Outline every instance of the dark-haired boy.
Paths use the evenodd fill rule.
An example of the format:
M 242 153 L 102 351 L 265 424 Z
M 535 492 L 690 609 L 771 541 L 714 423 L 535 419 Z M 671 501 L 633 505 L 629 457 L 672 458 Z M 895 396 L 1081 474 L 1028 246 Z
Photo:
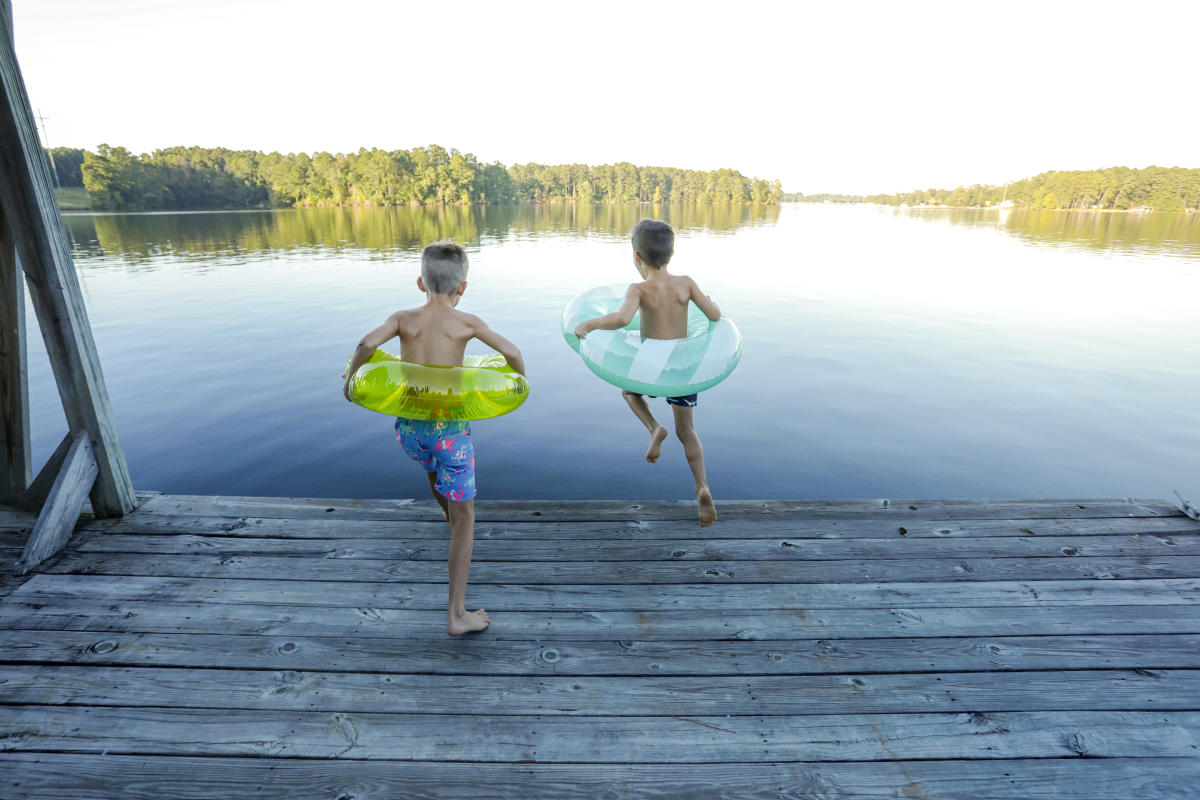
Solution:
M 686 337 L 689 303 L 693 302 L 713 322 L 721 318 L 720 310 L 690 277 L 668 273 L 667 265 L 673 256 L 674 233 L 669 224 L 658 220 L 645 219 L 636 224 L 631 234 L 635 267 L 644 280 L 629 286 L 622 305 L 617 311 L 583 323 L 576 328 L 575 335 L 581 337 L 594 330 L 609 330 L 623 328 L 631 322 L 635 313 L 640 313 L 642 338 L 674 339 Z M 694 409 L 697 404 L 697 394 L 666 398 L 672 408 L 677 436 L 683 445 L 686 457 L 694 478 L 701 526 L 708 527 L 716 520 L 717 514 L 707 481 L 702 446 L 694 427 Z M 650 444 L 645 456 L 647 462 L 657 462 L 668 430 L 655 419 L 643 395 L 623 390 L 622 394 L 632 411 L 650 433 Z
M 344 393 L 349 401 L 350 379 L 380 346 L 396 336 L 400 338 L 402 359 L 413 363 L 452 366 L 462 365 L 466 343 L 475 338 L 502 354 L 512 368 L 523 375 L 526 369 L 519 348 L 492 329 L 479 317 L 455 309 L 466 289 L 469 264 L 465 250 L 454 241 L 439 241 L 422 250 L 421 273 L 416 286 L 427 295 L 425 306 L 395 312 L 358 343 L 345 376 Z M 408 454 L 427 471 L 430 488 L 450 526 L 448 618 L 446 628 L 451 637 L 486 629 L 491 619 L 485 610 L 465 611 L 465 594 L 473 543 L 475 480 L 474 452 L 469 423 L 462 421 L 396 419 L 396 436 Z

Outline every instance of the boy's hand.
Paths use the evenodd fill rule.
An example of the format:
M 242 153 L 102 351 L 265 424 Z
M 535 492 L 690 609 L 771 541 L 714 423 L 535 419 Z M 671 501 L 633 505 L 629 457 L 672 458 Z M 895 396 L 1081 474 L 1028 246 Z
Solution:
M 584 322 L 577 326 L 573 334 L 578 338 L 582 338 L 593 329 L 590 326 L 589 322 Z

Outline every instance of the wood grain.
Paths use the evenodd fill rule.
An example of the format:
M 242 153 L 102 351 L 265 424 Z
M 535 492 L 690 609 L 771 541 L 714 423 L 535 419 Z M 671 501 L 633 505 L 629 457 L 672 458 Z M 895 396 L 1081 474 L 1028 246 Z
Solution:
M 812 520 L 893 520 L 898 524 L 915 519 L 923 520 L 1037 518 L 1072 519 L 1080 518 L 1181 516 L 1179 509 L 1162 500 L 1081 499 L 1002 501 L 972 500 L 891 500 L 885 508 L 880 501 L 843 501 L 735 500 L 718 502 L 718 508 L 728 516 L 765 517 L 800 515 Z M 188 496 L 184 495 L 149 495 L 139 507 L 146 512 L 231 516 L 248 516 L 296 519 L 319 518 L 395 520 L 443 520 L 434 501 L 394 500 Z M 683 520 L 695 523 L 695 502 L 634 501 L 516 501 L 490 500 L 476 502 L 477 521 L 604 520 Z
M 546 585 L 606 582 L 613 585 L 698 583 L 719 584 L 773 583 L 980 581 L 1181 578 L 1200 577 L 1200 556 L 1141 555 L 1100 557 L 922 559 L 918 558 L 829 560 L 825 561 L 708 561 L 532 562 L 497 562 L 481 560 L 472 564 L 470 579 L 472 585 L 503 583 Z M 150 575 L 203 578 L 212 577 L 271 579 L 286 576 L 292 579 L 355 582 L 447 582 L 446 563 L 402 560 L 341 559 L 246 555 L 164 555 L 68 552 L 44 571 L 67 574 Z
M 17 256 L 12 233 L 2 206 L 0 206 L 0 503 L 15 503 L 32 480 L 32 455 L 30 433 L 27 348 L 25 314 L 25 294 L 22 270 Z
M 320 758 L 390 759 L 486 763 L 520 762 L 586 764 L 841 761 L 859 760 L 1159 757 L 1190 758 L 1200 738 L 1200 712 L 1028 712 L 804 715 L 800 716 L 604 716 L 411 714 L 171 708 L 126 708 L 70 706 L 48 715 L 39 707 L 20 708 L 0 721 L 0 740 L 7 751 Z
M 475 639 L 460 642 L 434 638 L 423 639 L 251 634 L 151 633 L 98 631 L 12 630 L 0 639 L 0 661 L 12 663 L 180 667 L 215 667 L 258 670 L 315 670 L 480 675 L 779 675 L 901 672 L 1200 668 L 1200 634 L 1160 634 L 1068 636 L 927 637 L 880 639 L 809 639 L 774 641 L 572 641 L 552 634 L 535 640 Z
M 859 538 L 954 539 L 984 537 L 1091 536 L 1096 534 L 1165 536 L 1200 533 L 1200 523 L 1178 513 L 1174 516 L 1059 519 L 906 520 L 901 525 L 893 519 L 858 519 L 846 516 L 836 519 L 816 520 L 798 514 L 773 517 L 722 517 L 720 524 L 704 530 L 696 525 L 694 519 L 582 521 L 545 520 L 537 521 L 476 522 L 475 540 L 563 540 L 604 539 L 608 540 L 675 539 L 848 539 Z M 197 534 L 227 538 L 346 539 L 422 539 L 445 540 L 449 534 L 444 520 L 378 520 L 315 517 L 300 519 L 242 516 L 150 513 L 140 509 L 121 519 L 95 519 L 86 515 L 81 518 L 77 530 L 118 534 Z M 16 530 L 31 528 L 34 519 L 27 514 L 0 508 L 0 527 Z
M 80 797 L 392 797 L 400 784 L 406 797 L 787 797 L 828 800 L 867 797 L 1107 800 L 1190 797 L 1197 779 L 1200 730 L 1200 524 L 1141 501 L 1085 501 L 1074 518 L 1065 501 L 934 502 L 902 517 L 874 502 L 744 504 L 713 530 L 700 530 L 672 504 L 648 504 L 645 519 L 632 515 L 634 503 L 498 503 L 480 525 L 468 596 L 492 610 L 492 629 L 457 641 L 445 637 L 445 524 L 393 500 L 350 503 L 354 513 L 325 512 L 317 502 L 246 498 L 186 500 L 141 494 L 161 507 L 114 521 L 84 516 L 68 549 L 0 601 L 0 797 Z M 0 511 L 0 550 L 21 544 L 30 516 Z
M 71 432 L 86 432 L 93 445 L 100 473 L 91 494 L 92 507 L 99 516 L 119 516 L 134 509 L 135 498 L 69 246 L 50 179 L 49 167 L 34 124 L 32 112 L 10 36 L 0 36 L 0 199 L 26 279 Z
M 665 764 L 587 765 L 495 764 L 271 758 L 173 757 L 40 753 L 0 753 L 0 781 L 11 788 L 14 800 L 165 800 L 198 800 L 251 796 L 259 800 L 295 800 L 299 798 L 334 798 L 338 800 L 377 800 L 395 797 L 396 786 L 403 786 L 405 800 L 460 800 L 465 797 L 494 797 L 503 792 L 531 800 L 568 800 L 621 797 L 667 800 L 722 796 L 753 800 L 847 800 L 851 798 L 927 800 L 980 797 L 989 800 L 1194 800 L 1194 787 L 1200 780 L 1200 761 L 1180 758 L 940 760 L 804 763 Z
M 472 714 L 663 715 L 767 715 L 1068 710 L 1171 711 L 1200 709 L 1200 670 L 1111 670 L 834 675 L 655 677 L 540 676 L 530 677 L 283 671 L 210 670 L 89 666 L 42 666 L 0 664 L 0 703 L 8 705 L 95 705 L 227 709 L 319 710 L 376 713 L 456 714 L 470 708 Z
M 651 534 L 640 540 L 571 539 L 479 541 L 472 556 L 473 562 L 494 561 L 550 562 L 571 561 L 815 561 L 849 559 L 939 558 L 944 559 L 1032 557 L 1100 557 L 1151 554 L 1200 555 L 1200 531 L 1194 534 L 1096 535 L 1087 537 L 1033 536 L 970 539 L 912 539 L 902 536 L 880 539 L 655 539 Z M 280 539 L 194 535 L 132 535 L 110 534 L 90 537 L 76 548 L 82 553 L 108 553 L 258 555 L 293 556 L 304 558 L 446 561 L 449 543 L 445 540 L 390 538 L 340 539 Z
M 1042 581 L 741 584 L 723 591 L 706 584 L 634 585 L 585 584 L 555 585 L 492 584 L 476 592 L 492 609 L 527 611 L 633 611 L 654 610 L 705 611 L 881 608 L 1151 605 L 1200 605 L 1200 578 L 1175 579 Z M 445 608 L 445 587 L 441 582 L 421 583 L 355 582 L 222 578 L 38 574 L 13 593 L 14 599 L 28 603 L 43 603 L 73 599 L 191 603 L 403 608 L 434 610 Z
M 24 574 L 38 566 L 65 547 L 73 531 L 74 523 L 96 480 L 99 471 L 89 438 L 81 432 L 72 437 L 70 448 L 51 487 L 37 522 L 29 536 L 16 568 L 19 574 Z
M 769 611 L 710 611 L 688 615 L 673 611 L 496 611 L 491 629 L 479 639 L 540 640 L 549 636 L 572 641 L 721 641 L 964 636 L 1082 635 L 1200 633 L 1200 616 L 1181 606 L 1114 606 L 1074 607 L 899 608 L 879 609 L 780 609 Z M 25 629 L 50 630 L 148 632 L 181 632 L 295 636 L 352 636 L 422 641 L 444 637 L 445 612 L 375 607 L 216 604 L 99 600 L 65 604 L 23 603 L 13 596 L 0 603 L 0 631 Z M 477 595 L 468 591 L 468 604 Z

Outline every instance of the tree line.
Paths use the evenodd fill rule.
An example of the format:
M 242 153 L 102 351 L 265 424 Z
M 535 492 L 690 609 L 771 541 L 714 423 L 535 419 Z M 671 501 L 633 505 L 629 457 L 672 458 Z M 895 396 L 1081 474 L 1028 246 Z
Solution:
M 1138 169 L 1123 167 L 1078 171 L 1051 171 L 1004 185 L 974 185 L 951 190 L 931 189 L 903 193 L 869 195 L 864 202 L 891 205 L 938 205 L 964 207 L 988 206 L 1009 200 L 1016 207 L 1035 209 L 1092 209 L 1123 210 L 1145 208 L 1167 212 L 1200 209 L 1200 169 L 1152 167 Z
M 435 145 L 404 150 L 361 149 L 355 153 L 284 154 L 222 148 L 172 147 L 137 156 L 124 148 L 101 144 L 95 151 L 59 147 L 48 151 L 59 186 L 83 186 L 95 208 L 114 210 L 190 209 L 373 205 L 481 204 L 570 201 L 586 203 L 778 203 L 783 195 L 779 181 L 749 178 L 730 168 L 710 172 L 661 167 L 642 167 L 625 162 L 595 166 L 583 164 L 558 165 L 481 163 L 475 156 Z

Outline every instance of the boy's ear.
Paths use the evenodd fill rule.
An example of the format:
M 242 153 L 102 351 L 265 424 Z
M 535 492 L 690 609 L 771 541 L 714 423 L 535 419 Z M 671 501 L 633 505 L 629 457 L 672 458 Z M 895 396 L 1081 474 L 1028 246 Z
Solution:
M 428 292 L 424 284 L 422 276 L 418 276 L 416 282 L 419 290 L 423 292 Z
M 459 296 L 463 295 L 467 287 L 467 283 L 468 282 L 464 281 L 459 284 L 456 291 Z

